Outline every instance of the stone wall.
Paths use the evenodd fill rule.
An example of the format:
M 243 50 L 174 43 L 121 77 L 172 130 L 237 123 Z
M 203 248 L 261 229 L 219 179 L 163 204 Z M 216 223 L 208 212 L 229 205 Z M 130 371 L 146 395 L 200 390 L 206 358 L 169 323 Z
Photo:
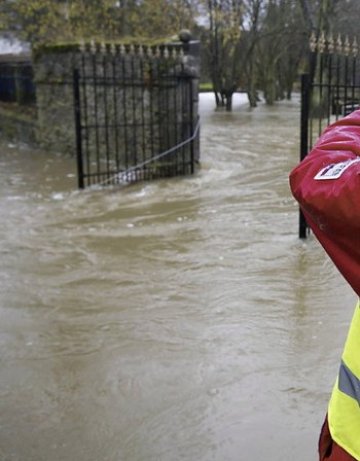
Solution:
M 17 143 L 22 143 L 35 146 L 37 143 L 36 137 L 37 129 L 36 110 L 32 108 L 30 110 L 21 106 L 12 107 L 11 105 L 0 104 L 0 136 L 5 139 Z

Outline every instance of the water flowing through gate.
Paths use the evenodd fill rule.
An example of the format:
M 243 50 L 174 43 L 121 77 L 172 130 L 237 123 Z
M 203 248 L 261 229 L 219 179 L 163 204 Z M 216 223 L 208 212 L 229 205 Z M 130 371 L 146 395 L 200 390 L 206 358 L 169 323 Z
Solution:
M 325 127 L 342 117 L 359 108 L 360 100 L 360 72 L 358 56 L 358 46 L 355 38 L 352 42 L 347 38 L 343 39 L 339 36 L 335 41 L 332 36 L 326 37 L 323 32 L 318 38 L 313 34 L 310 40 L 309 65 L 309 72 L 302 75 L 301 86 L 302 97 L 301 102 L 301 128 L 300 159 L 304 159 Z M 303 215 L 300 210 L 299 227 L 299 238 L 306 238 L 309 228 Z
M 78 180 L 79 188 L 95 185 L 111 185 L 172 176 L 192 174 L 199 159 L 199 130 L 197 76 L 188 65 L 189 60 L 183 45 L 154 47 L 136 46 L 93 45 L 82 50 L 80 65 L 74 72 L 74 89 Z

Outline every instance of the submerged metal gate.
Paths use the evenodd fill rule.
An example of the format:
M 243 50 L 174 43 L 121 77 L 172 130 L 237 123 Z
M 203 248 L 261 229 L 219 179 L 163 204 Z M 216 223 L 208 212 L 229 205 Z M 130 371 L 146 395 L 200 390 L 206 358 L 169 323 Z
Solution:
M 323 32 L 317 39 L 313 33 L 310 41 L 309 72 L 302 75 L 301 86 L 301 127 L 300 160 L 304 159 L 326 126 L 357 109 L 360 104 L 360 70 L 358 56 L 358 46 L 355 38 L 351 43 L 348 38 L 343 39 L 339 36 L 335 41 L 332 36 L 326 37 Z M 309 228 L 303 215 L 300 210 L 299 225 L 299 238 L 305 238 L 308 234 Z
M 74 89 L 78 183 L 80 188 L 95 185 L 112 185 L 193 173 L 199 157 L 199 123 L 197 111 L 197 83 L 195 78 L 185 70 L 182 47 L 104 46 L 99 47 L 93 44 L 89 49 L 83 48 L 81 55 L 79 68 L 74 71 Z

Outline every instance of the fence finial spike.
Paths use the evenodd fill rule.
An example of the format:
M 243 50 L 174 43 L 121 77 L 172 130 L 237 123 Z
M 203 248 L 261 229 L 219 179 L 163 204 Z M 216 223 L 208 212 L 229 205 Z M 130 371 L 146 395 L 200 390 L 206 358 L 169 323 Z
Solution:
M 334 51 L 335 46 L 334 45 L 334 41 L 332 33 L 330 33 L 328 37 L 328 50 L 331 55 Z
M 90 50 L 92 54 L 95 54 L 97 50 L 97 47 L 94 39 L 91 39 L 90 44 Z
M 80 41 L 79 46 L 79 50 L 81 53 L 85 53 L 86 51 L 86 44 L 84 39 L 82 38 Z
M 323 53 L 325 49 L 325 45 L 326 41 L 325 39 L 325 35 L 324 31 L 322 31 L 319 40 L 318 45 L 318 49 L 320 53 Z
M 346 34 L 344 45 L 344 52 L 346 56 L 348 56 L 350 52 L 350 45 L 349 38 Z
M 352 51 L 353 57 L 357 57 L 358 53 L 358 46 L 356 37 L 355 36 L 352 44 Z
M 316 36 L 314 30 L 311 34 L 309 41 L 309 44 L 311 52 L 315 52 L 316 50 L 317 45 L 317 41 Z
M 100 51 L 102 54 L 106 54 L 107 53 L 107 49 L 106 44 L 105 42 L 101 42 L 100 47 Z
M 340 33 L 339 33 L 337 38 L 336 45 L 336 50 L 338 54 L 341 54 L 342 52 L 342 39 Z
M 116 44 L 113 41 L 110 46 L 110 51 L 113 56 L 115 56 L 117 52 Z

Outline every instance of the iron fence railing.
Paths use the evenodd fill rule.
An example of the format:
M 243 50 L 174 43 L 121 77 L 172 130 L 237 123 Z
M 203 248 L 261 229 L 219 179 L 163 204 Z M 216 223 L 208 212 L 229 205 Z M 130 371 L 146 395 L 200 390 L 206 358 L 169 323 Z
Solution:
M 326 126 L 360 107 L 360 65 L 358 57 L 358 46 L 355 38 L 351 44 L 348 38 L 343 39 L 339 36 L 335 41 L 331 36 L 327 37 L 323 33 L 317 38 L 313 34 L 310 40 L 309 67 L 309 72 L 302 75 L 301 84 L 301 125 L 300 160 L 304 159 Z M 299 225 L 299 238 L 305 238 L 308 234 L 309 228 L 303 215 L 300 210 Z
M 80 67 L 74 73 L 74 87 L 78 180 L 79 188 L 95 185 L 110 185 L 182 175 L 193 174 L 198 157 L 199 131 L 199 122 L 197 112 L 194 108 L 197 96 L 194 90 L 194 78 L 184 72 L 177 51 L 171 56 L 164 56 L 163 52 L 156 51 L 156 55 L 147 49 L 146 52 L 132 49 L 132 51 L 108 52 L 99 53 L 89 52 L 83 54 Z

